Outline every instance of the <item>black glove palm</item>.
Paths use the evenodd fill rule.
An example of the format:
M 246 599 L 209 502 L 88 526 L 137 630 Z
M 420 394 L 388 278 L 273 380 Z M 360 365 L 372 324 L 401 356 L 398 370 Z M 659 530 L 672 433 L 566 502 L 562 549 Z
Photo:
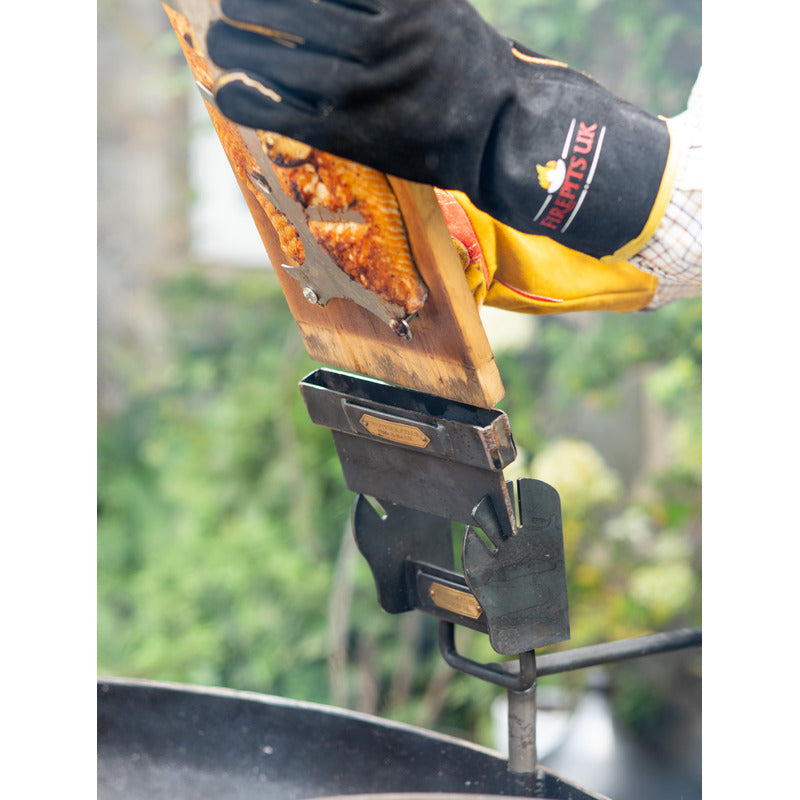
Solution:
M 216 84 L 216 100 L 223 114 L 242 125 L 275 131 L 329 152 L 407 179 L 465 192 L 476 206 L 503 222 L 525 232 L 546 235 L 596 257 L 611 254 L 641 234 L 656 199 L 669 150 L 669 137 L 664 122 L 614 97 L 591 79 L 554 61 L 524 51 L 487 25 L 464 0 L 221 0 L 225 20 L 212 25 L 207 41 L 210 58 L 226 71 Z

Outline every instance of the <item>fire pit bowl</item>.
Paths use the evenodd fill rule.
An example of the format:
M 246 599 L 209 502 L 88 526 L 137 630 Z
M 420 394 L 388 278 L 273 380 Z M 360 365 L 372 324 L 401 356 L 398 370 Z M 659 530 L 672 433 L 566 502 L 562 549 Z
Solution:
M 98 800 L 161 800 L 251 800 L 301 800 L 360 795 L 383 800 L 414 800 L 446 793 L 451 800 L 462 796 L 520 796 L 561 800 L 602 800 L 601 796 L 571 785 L 544 767 L 524 776 L 509 772 L 507 761 L 495 752 L 461 740 L 347 710 L 252 693 L 221 689 L 118 679 L 98 680 Z

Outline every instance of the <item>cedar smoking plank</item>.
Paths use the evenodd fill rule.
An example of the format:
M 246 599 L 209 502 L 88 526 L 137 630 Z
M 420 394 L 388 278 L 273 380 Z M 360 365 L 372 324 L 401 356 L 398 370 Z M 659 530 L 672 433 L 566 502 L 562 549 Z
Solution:
M 280 240 L 262 204 L 266 202 L 236 161 L 235 150 L 247 149 L 237 127 L 206 102 L 208 110 L 310 357 L 321 363 L 471 405 L 491 408 L 503 397 L 504 389 L 481 320 L 432 188 L 388 177 L 400 207 L 415 263 L 428 289 L 428 299 L 416 318 L 410 321 L 412 339 L 399 338 L 387 324 L 348 298 L 332 298 L 324 307 L 311 304 L 303 297 L 301 284 L 282 269 L 280 264 L 297 265 L 281 248 Z M 217 0 L 176 0 L 177 11 L 163 3 L 195 80 L 207 86 L 218 70 L 205 56 L 205 35 L 210 21 L 219 15 Z

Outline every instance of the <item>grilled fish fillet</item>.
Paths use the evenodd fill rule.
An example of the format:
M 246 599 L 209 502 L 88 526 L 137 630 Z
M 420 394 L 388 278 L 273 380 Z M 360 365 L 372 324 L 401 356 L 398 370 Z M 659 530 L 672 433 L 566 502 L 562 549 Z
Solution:
M 340 268 L 352 278 L 390 303 L 403 307 L 407 316 L 416 313 L 425 302 L 427 292 L 411 256 L 405 227 L 396 198 L 385 175 L 373 169 L 329 154 L 283 136 L 268 132 L 259 132 L 258 137 L 275 170 L 284 192 L 297 200 L 307 209 L 318 207 L 334 213 L 350 213 L 362 219 L 358 221 L 329 221 L 309 220 L 309 228 L 314 237 Z
M 308 218 L 309 231 L 338 267 L 354 280 L 386 302 L 403 309 L 405 316 L 413 315 L 421 309 L 427 297 L 427 290 L 413 260 L 403 219 L 396 198 L 386 177 L 378 171 L 334 156 L 278 134 L 259 130 L 258 137 L 285 194 L 299 202 L 306 210 L 323 209 L 330 213 L 323 219 Z M 284 214 L 274 207 L 262 193 L 253 187 L 248 173 L 258 175 L 261 171 L 235 125 L 207 103 L 210 117 L 235 173 L 249 187 L 277 232 L 283 253 L 300 267 L 305 260 L 305 250 L 296 229 Z M 194 78 L 210 90 L 214 80 L 203 55 L 196 48 L 191 25 L 184 16 L 164 5 Z

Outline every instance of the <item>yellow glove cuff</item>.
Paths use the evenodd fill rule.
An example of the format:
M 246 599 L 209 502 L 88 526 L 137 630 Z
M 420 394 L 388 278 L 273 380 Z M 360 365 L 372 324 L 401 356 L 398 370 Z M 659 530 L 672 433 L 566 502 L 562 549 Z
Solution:
M 624 260 L 606 262 L 570 249 L 546 237 L 524 234 L 501 223 L 475 208 L 463 193 L 435 190 L 452 237 L 465 265 L 465 274 L 478 306 L 484 304 L 512 311 L 539 314 L 547 314 L 586 310 L 636 311 L 647 306 L 653 297 L 658 283 L 657 276 L 643 272 Z

